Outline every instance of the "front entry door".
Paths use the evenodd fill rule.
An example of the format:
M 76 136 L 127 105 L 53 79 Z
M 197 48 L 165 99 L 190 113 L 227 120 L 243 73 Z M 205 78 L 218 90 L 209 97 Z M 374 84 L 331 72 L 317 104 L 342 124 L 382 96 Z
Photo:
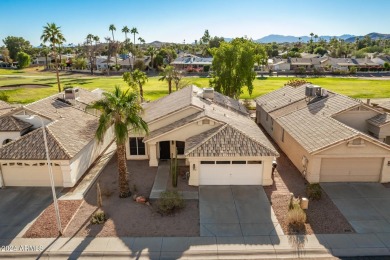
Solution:
M 161 141 L 163 142 L 159 142 L 160 146 L 160 159 L 170 159 L 170 141 Z

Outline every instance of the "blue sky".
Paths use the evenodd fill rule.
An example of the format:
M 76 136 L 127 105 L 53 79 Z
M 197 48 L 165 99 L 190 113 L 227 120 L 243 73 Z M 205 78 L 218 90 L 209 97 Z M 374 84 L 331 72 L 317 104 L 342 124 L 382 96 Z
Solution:
M 81 43 L 89 33 L 100 36 L 101 40 L 112 34 L 107 30 L 110 24 L 116 25 L 115 39 L 124 40 L 124 34 L 120 32 L 124 25 L 137 28 L 140 34 L 135 37 L 143 37 L 148 42 L 156 40 L 174 42 L 193 42 L 201 37 L 207 28 L 212 36 L 239 37 L 246 36 L 255 39 L 271 34 L 278 34 L 299 36 L 308 35 L 312 32 L 319 35 L 338 35 L 345 34 L 364 35 L 371 32 L 390 33 L 390 0 L 280 0 L 276 1 L 248 0 L 119 0 L 69 0 L 65 1 L 31 0 L 0 0 L 0 7 L 2 24 L 0 28 L 0 40 L 10 35 L 23 37 L 28 40 L 34 45 L 39 45 L 43 26 L 48 22 L 54 22 L 61 27 L 68 43 Z

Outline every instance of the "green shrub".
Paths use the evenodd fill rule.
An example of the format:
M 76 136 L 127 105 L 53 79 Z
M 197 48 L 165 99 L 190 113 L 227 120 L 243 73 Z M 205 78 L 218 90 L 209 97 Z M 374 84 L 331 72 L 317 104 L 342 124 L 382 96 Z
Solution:
M 312 183 L 314 184 L 309 184 L 306 188 L 306 195 L 307 195 L 309 199 L 314 200 L 320 200 L 322 196 L 322 190 L 319 184 L 317 183 Z
M 0 91 L 0 100 L 7 102 L 9 101 L 10 96 L 5 93 L 4 91 Z
M 158 213 L 166 215 L 171 214 L 178 210 L 182 209 L 185 205 L 184 200 L 180 194 L 176 191 L 166 191 L 161 193 L 160 198 L 157 203 L 158 205 Z
M 104 211 L 100 209 L 99 209 L 94 213 L 93 214 L 91 220 L 91 224 L 103 224 L 107 219 Z

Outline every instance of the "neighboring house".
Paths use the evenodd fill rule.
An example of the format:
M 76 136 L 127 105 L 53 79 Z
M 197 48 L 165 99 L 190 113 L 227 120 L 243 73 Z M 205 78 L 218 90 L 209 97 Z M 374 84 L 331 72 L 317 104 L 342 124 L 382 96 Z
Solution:
M 107 56 L 97 56 L 95 59 L 96 68 L 99 70 L 104 70 L 108 68 L 107 65 L 107 61 L 109 66 L 114 66 L 115 64 L 115 57 L 110 57 L 110 59 L 109 61 Z M 90 64 L 89 59 L 88 61 L 87 66 L 89 69 L 91 65 Z
M 133 67 L 135 62 L 137 61 L 141 61 L 145 64 L 145 68 L 150 68 L 151 66 L 151 57 L 149 56 L 145 56 L 140 58 L 138 57 L 137 56 L 134 60 L 134 57 L 129 57 L 125 59 L 121 60 L 118 60 L 118 65 L 122 65 L 120 66 L 124 69 L 129 69 Z
M 4 186 L 50 186 L 42 128 L 40 118 L 31 118 L 31 115 L 39 115 L 44 121 L 54 178 L 55 185 L 62 187 L 72 187 L 113 140 L 112 130 L 108 131 L 102 143 L 97 142 L 95 135 L 98 124 L 99 118 L 85 111 L 86 104 L 101 98 L 101 91 L 89 91 L 81 89 L 73 89 L 63 93 L 57 94 L 24 106 L 19 109 L 0 118 L 1 128 L 8 131 L 10 139 L 17 138 L 0 148 L 0 178 Z M 14 135 L 8 129 L 16 130 Z M 3 138 L 7 132 L 0 132 Z
M 286 86 L 256 99 L 256 117 L 257 123 L 262 125 L 288 157 L 310 183 L 325 182 L 390 182 L 390 148 L 389 144 L 390 132 L 389 116 L 357 100 L 310 85 L 304 85 L 297 88 Z
M 33 64 L 35 64 L 43 66 L 50 65 L 51 63 L 51 57 L 49 56 L 47 57 L 37 57 L 33 59 Z M 47 65 L 46 63 L 47 61 Z
M 382 66 L 380 64 L 376 63 L 373 61 L 367 58 L 361 58 L 357 59 L 353 59 L 354 63 L 355 63 L 358 70 L 377 70 L 382 68 Z
M 232 99 L 210 89 L 201 89 L 195 86 L 189 86 L 153 102 L 144 104 L 143 118 L 149 124 L 149 135 L 131 133 L 127 145 L 127 160 L 149 160 L 149 166 L 158 166 L 159 161 L 173 158 L 177 155 L 178 159 L 185 159 L 190 171 L 189 184 L 194 186 L 203 185 L 272 185 L 271 173 L 273 158 L 279 154 L 261 130 L 249 116 L 245 107 L 236 100 Z
M 332 58 L 330 56 L 324 65 L 329 65 L 332 71 L 349 71 L 351 67 L 356 67 L 356 63 L 350 58 Z
M 268 60 L 268 68 L 273 71 L 289 71 L 291 68 L 290 64 L 291 65 L 287 59 L 275 58 Z
M 177 69 L 197 68 L 202 68 L 205 66 L 210 66 L 211 68 L 213 58 L 204 58 L 189 54 L 188 55 L 179 57 L 170 63 Z

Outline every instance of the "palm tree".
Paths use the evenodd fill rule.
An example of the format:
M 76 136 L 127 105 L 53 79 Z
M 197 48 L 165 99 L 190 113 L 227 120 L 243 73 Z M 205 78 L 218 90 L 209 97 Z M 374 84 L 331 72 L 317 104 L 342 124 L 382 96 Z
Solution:
M 115 30 L 116 32 L 116 28 L 114 24 L 112 24 L 109 26 L 109 30 L 112 32 L 113 42 L 115 42 L 114 33 Z M 117 65 L 117 53 L 114 53 L 115 57 L 116 67 Z
M 136 69 L 132 72 L 126 72 L 123 74 L 123 78 L 126 83 L 136 91 L 139 89 L 140 97 L 140 101 L 142 102 L 144 101 L 143 94 L 143 86 L 148 80 L 148 78 L 145 72 L 138 70 L 140 69 Z
M 130 29 L 126 26 L 125 25 L 122 29 L 122 31 L 125 35 L 125 40 L 129 39 L 127 37 L 127 35 L 130 31 Z
M 107 62 L 106 60 L 107 66 L 107 75 L 109 75 L 109 70 L 110 70 L 109 66 L 110 58 L 110 50 L 111 52 L 110 47 L 111 47 L 110 44 L 111 40 L 110 37 L 105 37 L 105 39 L 107 42 Z
M 148 128 L 147 124 L 140 115 L 142 108 L 139 102 L 137 93 L 129 90 L 122 91 L 118 85 L 113 92 L 103 92 L 104 98 L 93 103 L 89 107 L 100 111 L 101 113 L 98 127 L 96 131 L 96 137 L 100 142 L 103 141 L 105 134 L 109 128 L 113 127 L 114 134 L 117 147 L 118 171 L 119 195 L 120 198 L 125 198 L 131 195 L 126 164 L 126 147 L 125 145 L 128 140 L 128 134 L 129 130 L 133 132 L 148 132 Z
M 173 66 L 167 65 L 160 74 L 161 78 L 159 78 L 159 81 L 162 81 L 166 80 L 168 82 L 169 94 L 171 94 L 172 90 L 172 81 L 174 80 L 175 74 L 175 70 Z
M 48 56 L 50 52 L 50 50 L 46 45 L 42 44 L 41 45 L 40 44 L 41 48 L 40 54 L 44 56 L 45 56 L 46 66 L 47 69 L 48 67 Z
M 318 37 L 317 33 L 315 36 L 314 34 L 315 42 L 317 42 Z
M 151 58 L 151 65 L 153 69 L 154 67 L 154 56 L 157 55 L 158 52 L 156 48 L 152 46 L 149 46 L 146 51 L 146 54 L 150 56 Z
M 114 40 L 115 42 L 114 35 L 114 31 L 116 31 L 116 28 L 114 24 L 111 24 L 109 27 L 109 31 L 113 32 L 112 33 L 113 42 Z
M 66 41 L 60 29 L 61 27 L 57 27 L 55 23 L 46 23 L 48 24 L 42 28 L 44 28 L 43 33 L 40 38 L 44 43 L 49 42 L 50 42 L 54 57 L 55 57 L 55 61 L 56 73 L 58 88 L 59 92 L 61 92 L 60 80 L 59 78 L 58 65 L 57 58 L 56 47 L 59 48 L 62 43 Z
M 134 46 L 136 45 L 135 40 L 135 34 L 138 34 L 138 31 L 136 27 L 133 27 L 130 32 L 134 35 L 134 42 L 133 40 Z

